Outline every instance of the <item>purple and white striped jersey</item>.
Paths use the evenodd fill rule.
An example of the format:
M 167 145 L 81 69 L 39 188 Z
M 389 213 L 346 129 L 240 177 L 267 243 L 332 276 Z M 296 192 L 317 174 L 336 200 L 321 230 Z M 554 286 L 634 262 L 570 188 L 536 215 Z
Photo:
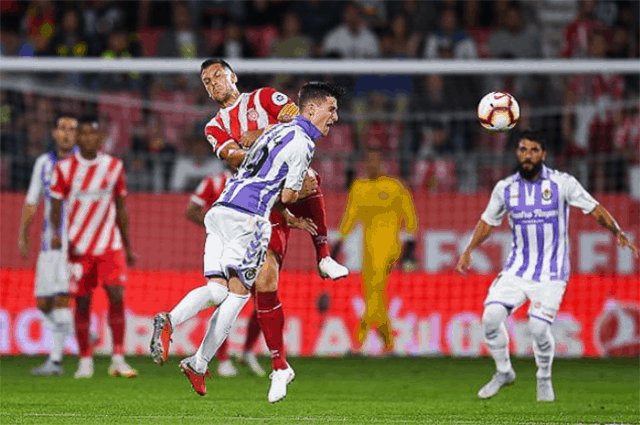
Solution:
M 517 173 L 498 182 L 493 191 L 488 206 L 480 218 L 491 226 L 499 226 L 503 217 L 506 211 L 513 236 L 511 252 L 502 272 L 508 274 L 535 281 L 568 280 L 570 270 L 568 229 L 569 219 L 569 206 L 580 208 L 585 215 L 589 213 L 599 204 L 573 176 L 543 166 L 540 179 L 531 182 L 524 179 Z
M 41 239 L 41 251 L 47 251 L 51 249 L 52 232 L 50 215 L 51 211 L 51 197 L 50 192 L 53 174 L 53 171 L 59 159 L 54 150 L 41 155 L 36 159 L 25 202 L 30 205 L 37 205 L 44 194 L 44 211 L 42 232 Z M 65 230 L 64 207 L 64 202 L 63 207 L 60 234 L 63 241 L 63 247 L 66 247 L 67 235 Z
M 250 214 L 268 218 L 272 208 L 278 196 L 285 187 L 297 191 L 301 189 L 308 168 L 315 152 L 314 140 L 321 135 L 320 131 L 306 118 L 298 116 L 290 123 L 277 125 L 268 130 L 257 139 L 249 150 L 245 159 L 233 177 L 227 181 L 223 191 L 214 205 L 223 205 Z

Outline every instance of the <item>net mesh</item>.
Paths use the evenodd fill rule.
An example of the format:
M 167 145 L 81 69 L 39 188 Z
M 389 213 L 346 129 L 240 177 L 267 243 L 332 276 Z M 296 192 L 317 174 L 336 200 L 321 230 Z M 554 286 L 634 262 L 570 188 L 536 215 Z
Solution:
M 640 241 L 638 200 L 629 194 L 638 159 L 626 153 L 634 149 L 633 126 L 637 119 L 637 98 L 629 96 L 638 76 L 612 76 L 597 81 L 581 74 L 571 77 L 551 75 L 488 76 L 454 75 L 381 76 L 318 75 L 346 87 L 349 94 L 340 107 L 341 118 L 329 137 L 319 142 L 313 166 L 323 177 L 330 241 L 334 242 L 352 180 L 364 175 L 359 159 L 364 146 L 376 146 L 384 152 L 386 172 L 400 177 L 411 189 L 419 218 L 417 253 L 420 269 L 412 274 L 395 269 L 388 284 L 389 310 L 394 324 L 398 353 L 474 355 L 484 353 L 480 321 L 483 300 L 494 276 L 499 272 L 512 239 L 505 225 L 478 251 L 471 277 L 460 277 L 451 272 L 496 182 L 513 171 L 516 133 L 488 134 L 477 123 L 474 107 L 484 92 L 496 89 L 508 90 L 519 100 L 523 115 L 517 128 L 542 127 L 549 141 L 549 165 L 572 173 L 613 213 L 635 241 Z M 151 332 L 150 319 L 156 312 L 170 309 L 191 289 L 202 284 L 203 231 L 184 217 L 190 194 L 215 162 L 202 135 L 204 125 L 218 110 L 200 86 L 197 76 L 133 73 L 116 74 L 4 74 L 1 93 L 2 117 L 2 156 L 0 167 L 2 246 L 0 253 L 1 293 L 2 353 L 43 352 L 46 339 L 35 324 L 33 282 L 41 219 L 38 215 L 31 230 L 30 258 L 22 259 L 15 243 L 21 210 L 35 157 L 52 147 L 51 130 L 57 113 L 98 114 L 109 134 L 102 149 L 125 160 L 130 195 L 127 199 L 134 250 L 140 257 L 127 282 L 126 301 L 128 310 L 127 351 L 144 353 Z M 638 343 L 616 342 L 616 326 L 628 317 L 638 319 L 638 261 L 616 246 L 614 238 L 591 218 L 574 211 L 571 221 L 572 276 L 555 328 L 559 352 L 569 355 L 638 354 Z M 292 355 L 333 355 L 346 353 L 352 346 L 352 330 L 364 309 L 359 272 L 364 248 L 359 229 L 347 241 L 338 260 L 348 265 L 354 275 L 336 283 L 318 278 L 311 238 L 298 231 L 292 235 L 279 290 L 288 318 L 286 342 Z M 250 75 L 241 78 L 241 92 L 270 85 L 295 98 L 298 85 L 312 77 L 288 75 Z M 193 352 L 206 327 L 206 313 L 180 331 L 185 335 L 175 347 L 176 352 Z M 531 338 L 524 329 L 526 308 L 512 318 L 513 348 L 518 354 L 531 355 Z M 96 294 L 94 326 L 100 332 L 107 332 L 104 295 Z M 231 333 L 232 351 L 241 349 L 248 310 Z M 381 351 L 383 345 L 374 333 L 365 348 L 372 354 Z M 567 101 L 567 93 L 575 93 L 575 106 Z M 319 301 L 324 293 L 330 301 L 328 307 Z

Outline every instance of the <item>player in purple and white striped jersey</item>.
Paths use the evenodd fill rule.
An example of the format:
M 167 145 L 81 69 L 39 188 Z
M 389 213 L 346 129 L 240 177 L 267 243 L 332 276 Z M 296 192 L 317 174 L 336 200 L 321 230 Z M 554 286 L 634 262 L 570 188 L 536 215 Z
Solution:
M 555 397 L 551 380 L 551 369 L 555 345 L 550 329 L 562 300 L 569 276 L 569 247 L 568 230 L 570 206 L 580 208 L 583 213 L 592 215 L 597 222 L 612 232 L 620 246 L 629 248 L 638 256 L 638 250 L 622 231 L 611 214 L 594 199 L 572 175 L 547 168 L 544 164 L 546 157 L 546 144 L 541 135 L 534 131 L 524 131 L 521 136 L 516 152 L 519 168 L 517 173 L 498 182 L 495 187 L 488 205 L 481 217 L 468 246 L 458 262 L 457 270 L 462 273 L 471 264 L 471 252 L 487 238 L 495 227 L 501 224 L 503 217 L 507 212 L 513 237 L 511 253 L 502 271 L 489 288 L 482 319 L 486 341 L 497 368 L 495 375 L 478 393 L 480 399 L 494 396 L 501 387 L 512 383 L 516 377 L 509 358 L 509 340 L 505 321 L 508 315 L 529 299 L 529 326 L 534 339 L 533 347 L 537 370 L 537 401 L 554 401 Z
M 57 375 L 63 373 L 61 362 L 66 339 L 73 329 L 73 320 L 70 308 L 69 283 L 67 268 L 66 250 L 55 250 L 50 246 L 53 235 L 50 216 L 51 210 L 51 188 L 53 171 L 57 163 L 72 152 L 76 141 L 78 123 L 77 119 L 69 115 L 61 115 L 56 120 L 52 135 L 55 142 L 55 148 L 37 158 L 22 212 L 18 238 L 18 245 L 24 259 L 29 255 L 29 230 L 40 201 L 44 196 L 44 210 L 40 252 L 38 256 L 36 268 L 35 293 L 38 308 L 42 314 L 42 320 L 52 332 L 52 345 L 50 355 L 43 365 L 30 372 L 35 375 Z M 63 243 L 66 248 L 67 242 L 65 236 Z M 59 234 L 66 235 L 62 230 Z
M 279 199 L 283 205 L 298 201 L 315 149 L 315 139 L 328 134 L 332 125 L 338 120 L 337 103 L 342 91 L 327 83 L 309 82 L 300 89 L 300 114 L 289 123 L 278 124 L 264 132 L 252 145 L 234 176 L 226 182 L 224 189 L 204 219 L 207 234 L 204 253 L 204 274 L 208 281 L 208 285 L 191 290 L 169 314 L 169 323 L 181 323 L 211 305 L 217 305 L 204 338 L 196 354 L 183 360 L 179 365 L 191 382 L 193 389 L 200 395 L 206 395 L 205 377 L 209 376 L 208 363 L 225 340 L 239 313 L 249 299 L 250 289 L 256 281 L 258 273 L 268 257 L 268 246 L 272 229 L 269 219 L 272 208 Z M 287 395 L 287 386 L 296 375 L 287 362 L 284 368 L 275 369 L 271 375 L 271 385 L 267 399 L 273 404 Z M 166 351 L 171 332 L 171 326 L 160 325 L 158 336 L 151 339 L 151 352 L 154 359 L 161 359 Z

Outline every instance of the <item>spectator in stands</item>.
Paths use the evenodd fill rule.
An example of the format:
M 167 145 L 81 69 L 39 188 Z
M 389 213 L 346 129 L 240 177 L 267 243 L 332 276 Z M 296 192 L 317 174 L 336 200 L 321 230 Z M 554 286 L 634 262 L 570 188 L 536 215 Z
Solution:
M 68 7 L 62 15 L 62 19 L 52 43 L 50 54 L 54 56 L 70 57 L 76 57 L 97 56 L 99 52 L 97 43 L 93 42 L 81 33 L 82 27 L 82 17 L 78 9 Z M 87 74 L 75 73 L 67 73 L 60 76 L 61 81 L 69 85 L 81 86 Z
M 459 27 L 457 11 L 452 8 L 444 8 L 440 13 L 440 24 L 438 29 L 427 37 L 425 44 L 423 55 L 429 59 L 434 59 L 438 57 L 441 48 L 444 46 L 453 50 L 453 58 L 458 59 L 474 59 L 478 57 L 477 47 L 474 41 L 467 32 Z
M 279 25 L 281 16 L 283 16 L 289 6 L 288 2 L 280 0 L 252 0 L 247 2 L 246 21 L 248 25 L 255 27 L 260 27 L 271 26 L 275 27 Z
M 187 153 L 183 155 L 179 155 L 176 161 L 171 180 L 170 190 L 178 192 L 190 192 L 194 190 L 202 179 L 208 175 L 213 175 L 223 172 L 225 168 L 223 163 L 211 154 L 211 149 L 207 142 L 201 137 L 188 137 L 185 141 L 185 146 Z
M 131 154 L 127 157 L 128 169 L 128 185 L 132 191 L 146 191 L 161 192 L 169 189 L 169 184 L 176 158 L 176 150 L 172 145 L 165 142 L 159 130 L 149 129 L 152 133 L 148 134 L 144 129 L 139 129 L 134 136 Z
M 310 38 L 302 34 L 300 28 L 301 24 L 298 15 L 294 12 L 287 12 L 283 17 L 280 29 L 280 34 L 276 41 L 271 45 L 270 52 L 270 57 L 283 58 L 306 58 L 311 55 L 313 45 Z
M 106 48 L 102 53 L 103 59 L 129 58 L 141 56 L 142 48 L 133 35 L 129 33 L 123 28 L 117 28 L 107 36 Z M 97 81 L 101 88 L 116 90 L 140 90 L 142 87 L 142 82 L 141 75 L 136 72 L 131 72 L 127 74 L 100 74 Z
M 597 2 L 594 0 L 583 0 L 578 3 L 578 12 L 575 20 L 564 30 L 563 39 L 563 47 L 560 54 L 566 58 L 583 58 L 589 56 L 589 40 L 594 30 L 603 31 L 607 30 L 606 26 L 602 23 L 596 20 L 596 12 Z
M 382 38 L 381 45 L 384 44 L 382 49 L 386 56 L 397 58 L 404 58 L 402 57 L 412 58 L 417 56 L 420 45 L 420 37 L 418 33 L 412 31 L 410 24 L 410 16 L 405 12 L 398 12 L 391 17 L 388 30 Z
M 627 182 L 630 194 L 640 201 L 640 98 L 638 98 L 636 91 L 635 98 L 630 99 L 633 104 L 626 115 L 621 125 L 616 129 L 614 138 L 615 152 L 620 155 L 626 160 L 628 165 L 627 172 Z
M 186 4 L 182 2 L 173 2 L 173 28 L 163 34 L 160 38 L 158 46 L 157 57 L 177 57 L 187 59 L 191 59 L 204 56 L 207 50 L 204 37 L 197 32 L 191 18 L 189 10 Z
M 338 1 L 304 0 L 298 0 L 291 3 L 291 10 L 299 15 L 301 24 L 301 28 L 304 28 L 304 33 L 309 36 L 316 47 L 320 48 L 323 38 L 333 27 L 335 22 L 340 19 L 340 15 L 342 2 Z
M 532 24 L 526 25 L 523 20 L 521 7 L 517 3 L 513 3 L 508 8 L 503 26 L 503 28 L 493 33 L 489 40 L 489 52 L 492 57 L 497 58 L 506 56 L 516 58 L 535 58 L 542 57 L 541 41 L 539 31 Z
M 377 33 L 384 31 L 384 30 L 387 25 L 387 19 L 388 15 L 387 10 L 387 1 L 383 0 L 354 0 L 359 5 L 362 12 L 363 19 L 369 28 L 373 30 Z
M 234 20 L 229 20 L 226 25 L 224 39 L 222 43 L 211 52 L 211 56 L 220 57 L 227 59 L 244 58 L 253 58 L 257 57 L 256 52 L 252 45 L 248 42 L 244 26 Z
M 602 73 L 598 74 L 581 74 L 572 76 L 566 96 L 566 105 L 562 123 L 563 137 L 567 146 L 566 154 L 570 156 L 581 156 L 587 153 L 612 153 L 612 142 L 614 126 L 621 123 L 622 111 L 619 101 L 622 99 L 624 91 L 624 80 L 621 74 Z M 586 163 L 580 159 L 576 163 L 580 169 L 576 170 L 582 181 L 589 182 L 588 186 L 594 191 L 602 191 L 609 188 L 611 181 L 606 179 L 603 167 L 607 164 L 601 162 L 593 174 L 589 177 Z M 589 42 L 589 57 L 593 59 L 605 59 L 608 53 L 608 42 L 604 31 L 592 30 Z
M 0 56 L 18 56 L 19 54 L 20 48 L 23 43 L 17 31 L 10 28 L 6 28 L 3 23 L 0 27 Z
M 109 1 L 96 1 L 92 2 L 78 2 L 83 11 L 84 29 L 83 33 L 89 37 L 96 37 L 100 42 L 103 47 L 109 34 L 117 29 L 124 27 L 127 23 L 125 17 L 125 13 L 119 2 Z
M 408 17 L 410 32 L 419 34 L 421 41 L 427 34 L 425 32 L 437 25 L 438 15 L 437 6 L 435 2 L 431 2 L 419 0 L 405 0 L 389 2 L 389 15 L 394 16 L 399 13 L 404 14 Z
M 344 4 L 343 15 L 343 23 L 328 33 L 324 39 L 322 48 L 325 55 L 336 55 L 342 58 L 374 58 L 378 57 L 380 52 L 377 38 L 373 32 L 367 27 L 361 16 L 361 11 L 359 5 L 353 2 L 349 2 Z

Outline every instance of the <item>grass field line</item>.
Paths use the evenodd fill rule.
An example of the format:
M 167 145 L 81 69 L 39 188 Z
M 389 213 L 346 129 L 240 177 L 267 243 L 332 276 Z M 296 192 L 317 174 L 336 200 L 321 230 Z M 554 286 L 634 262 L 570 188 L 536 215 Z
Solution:
M 355 420 L 355 418 L 339 417 L 320 417 L 316 418 L 312 417 L 253 417 L 237 416 L 225 417 L 207 416 L 185 415 L 126 415 L 125 417 L 129 419 L 165 419 L 170 420 L 174 419 L 181 420 L 220 420 L 235 421 L 239 420 L 246 421 L 284 421 L 288 420 L 316 422 L 318 421 L 327 422 L 349 422 Z M 46 417 L 57 417 L 61 418 L 66 417 L 91 418 L 114 418 L 120 416 L 101 414 L 59 413 L 28 413 L 21 415 L 14 415 L 4 412 L 0 412 L 0 416 Z M 438 421 L 429 421 L 425 422 L 425 418 L 414 420 L 391 419 L 387 418 L 383 419 L 378 419 L 372 418 L 363 422 L 369 423 L 435 423 Z M 475 421 L 453 421 L 450 423 L 461 424 L 475 424 Z M 363 421 L 363 418 L 357 418 L 358 423 Z M 527 423 L 527 425 L 537 425 L 532 423 Z

